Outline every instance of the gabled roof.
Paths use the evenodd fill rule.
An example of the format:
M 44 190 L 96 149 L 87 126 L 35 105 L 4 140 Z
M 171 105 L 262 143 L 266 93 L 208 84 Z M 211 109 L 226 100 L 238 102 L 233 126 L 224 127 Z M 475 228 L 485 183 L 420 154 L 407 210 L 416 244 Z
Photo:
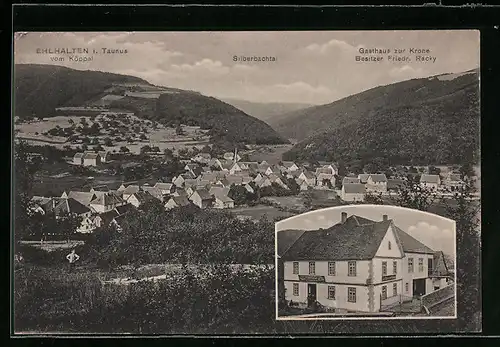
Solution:
M 348 184 L 343 184 L 343 189 L 345 193 L 350 194 L 362 194 L 366 192 L 366 188 L 364 184 L 358 183 L 346 183 Z
M 96 159 L 100 156 L 98 155 L 100 154 L 92 152 L 88 152 L 83 155 L 84 160 L 85 159 Z
M 127 204 L 115 207 L 114 210 L 116 210 L 120 215 L 128 212 L 137 208 L 131 204 L 127 203 Z
M 173 186 L 173 183 L 169 183 L 157 182 L 154 187 L 163 190 L 171 190 Z
M 361 182 L 359 178 L 357 177 L 352 177 L 346 176 L 345 178 L 344 176 L 342 183 L 345 184 L 359 183 Z
M 387 182 L 387 188 L 390 189 L 398 189 L 404 185 L 404 181 L 401 179 L 388 179 Z
M 220 200 L 222 202 L 233 202 L 235 201 L 226 195 L 214 195 L 215 199 Z
M 446 264 L 444 253 L 441 251 L 435 251 L 433 255 L 433 270 L 432 275 L 435 276 L 445 276 L 449 275 L 450 272 Z
M 197 190 L 192 194 L 198 194 L 202 200 L 212 200 L 213 198 L 211 194 L 209 193 L 207 189 L 203 188 L 198 190 Z
M 168 201 L 172 200 L 177 206 L 186 206 L 190 204 L 190 203 L 186 196 L 174 196 Z
M 359 223 L 369 221 L 361 217 L 354 218 L 352 216 L 347 219 L 345 223 L 338 223 L 327 229 L 322 229 L 310 231 L 305 231 L 291 247 L 284 254 L 282 258 L 285 260 L 365 260 L 372 259 L 375 255 L 389 227 L 392 223 L 392 220 L 380 221 L 381 222 L 370 221 L 370 223 Z
M 303 230 L 283 230 L 277 232 L 277 252 L 278 256 L 282 256 L 302 235 L 305 231 Z
M 317 180 L 320 181 L 324 180 L 325 179 L 329 180 L 333 178 L 334 177 L 333 174 L 319 173 L 317 176 Z
M 92 200 L 96 198 L 97 196 L 95 193 L 91 192 L 71 191 L 68 194 L 68 198 L 72 198 L 76 200 L 82 204 L 88 206 Z
M 405 253 L 424 253 L 433 254 L 434 251 L 399 228 L 395 226 L 395 230 Z
M 328 174 L 332 175 L 333 173 L 331 169 L 332 168 L 324 167 L 320 167 L 322 168 L 317 168 L 315 172 L 316 175 L 323 174 Z
M 73 213 L 79 215 L 85 213 L 90 212 L 90 209 L 76 200 L 72 198 L 67 198 L 65 199 L 61 199 L 54 209 L 55 214 L 58 215 L 69 213 Z
M 184 184 L 184 185 L 187 189 L 189 187 L 193 187 L 197 185 L 198 185 L 198 181 L 197 179 L 193 179 L 189 178 L 191 179 L 185 179 Z
M 380 183 L 387 182 L 387 178 L 385 174 L 370 174 L 371 180 L 374 182 Z
M 295 162 L 291 161 L 282 161 L 282 164 L 283 166 L 288 168 L 294 166 L 292 165 L 296 165 Z
M 113 193 L 105 193 L 100 196 L 97 197 L 93 200 L 92 200 L 90 204 L 100 205 L 104 206 L 108 206 L 118 204 L 123 202 L 123 199 L 122 199 L 117 195 Z
M 221 187 L 213 186 L 209 189 L 209 193 L 212 195 L 217 196 L 227 196 L 230 190 L 230 188 L 225 187 Z
M 154 197 L 149 193 L 145 191 L 138 191 L 130 196 L 127 200 L 129 200 L 133 197 L 135 197 L 140 203 L 144 203 L 153 199 Z
M 123 194 L 127 195 L 136 193 L 136 192 L 140 191 L 140 186 L 138 185 L 129 185 L 123 190 Z
M 438 184 L 440 182 L 440 178 L 439 175 L 422 174 L 420 178 L 420 183 L 434 183 Z
M 302 170 L 302 174 L 308 179 L 314 179 L 315 177 L 315 175 L 309 171 L 308 170 L 304 170 L 303 172 Z
M 151 187 L 143 186 L 142 189 L 145 192 L 156 198 L 160 199 L 163 197 L 162 190 L 159 188 L 155 187 Z

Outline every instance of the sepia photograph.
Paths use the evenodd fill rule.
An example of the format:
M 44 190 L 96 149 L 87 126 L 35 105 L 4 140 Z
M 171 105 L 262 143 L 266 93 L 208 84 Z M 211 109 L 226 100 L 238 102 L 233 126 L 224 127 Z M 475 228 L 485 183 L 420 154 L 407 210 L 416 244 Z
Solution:
M 479 58 L 480 36 L 477 30 L 401 30 L 393 31 L 262 31 L 16 32 L 13 38 L 12 183 L 12 322 L 14 335 L 142 334 L 147 335 L 246 335 L 434 333 L 473 332 L 481 331 L 480 232 L 481 196 Z

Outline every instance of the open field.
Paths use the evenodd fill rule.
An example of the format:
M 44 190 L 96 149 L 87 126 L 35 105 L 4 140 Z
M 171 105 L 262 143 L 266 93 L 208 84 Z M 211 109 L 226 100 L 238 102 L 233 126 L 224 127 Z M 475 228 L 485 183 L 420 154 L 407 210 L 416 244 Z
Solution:
M 139 153 L 141 147 L 146 145 L 159 147 L 161 151 L 167 148 L 177 151 L 182 148 L 202 147 L 209 143 L 209 138 L 206 134 L 207 130 L 202 130 L 198 127 L 192 126 L 182 126 L 183 134 L 177 134 L 175 128 L 165 127 L 161 124 L 152 127 L 152 122 L 135 116 L 131 112 L 121 111 L 104 111 L 94 118 L 86 116 L 58 116 L 37 121 L 25 122 L 15 125 L 16 137 L 34 145 L 51 145 L 61 149 L 66 146 L 74 148 L 80 148 L 84 138 L 90 138 L 97 142 L 110 152 L 119 151 L 120 147 L 125 146 L 133 153 Z M 80 139 L 73 142 L 69 142 L 69 137 L 51 135 L 45 133 L 57 127 L 64 129 L 73 127 L 72 133 Z M 93 136 L 86 136 L 80 133 L 82 126 L 82 118 L 90 128 L 95 122 L 100 126 L 99 135 Z M 104 146 L 106 138 L 112 139 L 113 146 Z M 113 124 L 107 127 L 103 125 L 108 123 Z M 140 134 L 145 136 L 140 140 Z

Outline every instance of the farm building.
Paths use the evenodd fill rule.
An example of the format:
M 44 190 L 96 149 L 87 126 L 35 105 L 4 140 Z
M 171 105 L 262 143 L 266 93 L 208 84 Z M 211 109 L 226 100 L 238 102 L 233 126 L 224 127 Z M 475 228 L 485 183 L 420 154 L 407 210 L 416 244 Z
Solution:
M 360 183 L 351 183 L 349 184 L 343 184 L 341 194 L 341 199 L 348 202 L 357 202 L 364 201 L 365 197 L 366 191 L 365 185 Z

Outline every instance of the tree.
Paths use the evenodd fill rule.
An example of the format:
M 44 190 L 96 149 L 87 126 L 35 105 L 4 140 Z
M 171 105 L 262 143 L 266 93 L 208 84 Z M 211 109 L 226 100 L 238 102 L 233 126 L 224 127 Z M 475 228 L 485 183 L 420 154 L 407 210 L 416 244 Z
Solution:
M 395 197 L 393 199 L 396 205 L 409 208 L 427 211 L 431 205 L 436 199 L 436 193 L 432 190 L 428 188 L 422 186 L 416 179 L 409 175 L 407 180 L 404 181 L 400 188 L 399 194 Z
M 480 251 L 481 247 L 480 242 L 480 203 L 475 198 L 474 194 L 475 190 L 474 185 L 475 181 L 472 178 L 465 176 L 463 180 L 463 184 L 455 191 L 452 199 L 447 199 L 443 197 L 442 201 L 445 207 L 446 216 L 455 221 L 456 225 L 457 264 L 455 266 L 457 277 L 457 293 L 462 298 L 458 302 L 458 310 L 465 319 L 460 324 L 466 326 L 472 324 L 475 328 L 480 320 L 480 303 L 478 300 L 480 293 L 480 279 L 479 275 L 480 271 Z
M 139 138 L 141 138 L 139 139 L 143 141 L 147 140 L 147 138 L 145 134 L 143 134 L 145 133 L 141 134 Z
M 382 205 L 384 204 L 381 193 L 368 192 L 365 196 L 364 202 L 368 204 Z
M 127 148 L 129 147 L 123 146 L 120 147 L 120 152 L 123 153 L 128 153 L 131 151 Z
M 140 153 L 142 154 L 147 153 L 151 151 L 151 147 L 148 145 L 144 145 L 146 146 L 142 146 L 140 149 Z
M 158 146 L 154 146 L 152 147 L 151 148 L 151 152 L 158 153 L 160 152 L 160 148 Z
M 20 141 L 14 145 L 14 168 L 15 172 L 14 179 L 14 207 L 15 229 L 15 234 L 16 240 L 19 240 L 26 236 L 30 233 L 30 210 L 32 206 L 31 199 L 33 195 L 32 190 L 35 172 L 36 173 L 41 166 L 29 158 L 28 147 L 27 143 Z
M 464 177 L 472 177 L 475 175 L 473 167 L 471 163 L 469 161 L 461 166 L 459 170 L 460 172 L 461 178 L 464 179 Z
M 101 151 L 105 151 L 104 150 L 103 146 L 99 144 L 99 145 L 94 146 L 93 149 L 95 152 Z
M 104 141 L 105 146 L 111 147 L 112 145 L 113 147 L 113 143 L 111 138 L 110 137 L 106 137 Z
M 174 159 L 174 155 L 172 150 L 168 148 L 165 148 L 164 151 L 164 157 L 165 161 L 168 161 L 172 159 L 173 157 Z

